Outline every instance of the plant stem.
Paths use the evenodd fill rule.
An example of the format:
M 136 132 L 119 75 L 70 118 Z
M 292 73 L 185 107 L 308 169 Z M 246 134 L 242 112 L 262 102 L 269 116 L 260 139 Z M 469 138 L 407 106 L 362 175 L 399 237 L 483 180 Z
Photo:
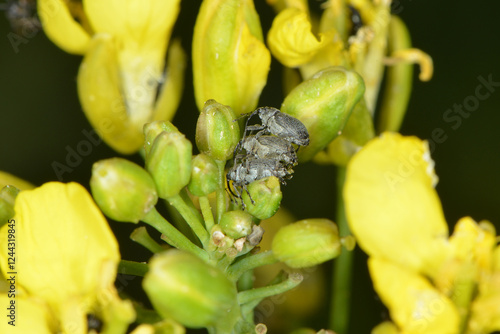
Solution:
M 329 328 L 340 334 L 347 333 L 349 325 L 351 288 L 352 265 L 354 252 L 352 251 L 347 251 L 344 249 L 338 258 L 333 262 L 334 268 L 332 280 L 332 292 L 330 310 L 330 324 Z M 339 167 L 337 173 L 337 215 L 336 219 L 339 229 L 339 235 L 342 237 L 350 234 L 345 213 L 343 198 L 343 189 L 346 169 L 343 167 Z
M 274 263 L 278 261 L 273 255 L 272 251 L 267 251 L 260 253 L 246 257 L 235 263 L 230 266 L 227 271 L 227 277 L 234 281 L 238 280 L 241 275 L 247 271 L 261 266 Z
M 118 273 L 126 275 L 130 275 L 139 276 L 143 277 L 147 272 L 149 268 L 148 265 L 149 264 L 132 261 L 124 260 L 120 260 L 118 267 Z
M 199 239 L 204 247 L 205 249 L 208 245 L 209 239 L 209 235 L 203 224 L 203 220 L 201 216 L 198 211 L 187 204 L 181 196 L 178 194 L 167 199 L 171 205 L 175 207 L 188 224 Z
M 199 199 L 200 206 L 204 220 L 205 220 L 205 226 L 206 230 L 210 233 L 211 230 L 214 225 L 215 224 L 214 219 L 210 205 L 208 198 L 205 196 L 200 196 Z
M 205 260 L 208 260 L 208 254 L 202 249 L 195 245 L 187 238 L 173 226 L 162 216 L 158 212 L 154 207 L 144 218 L 143 221 L 156 229 L 164 235 L 166 240 L 171 245 L 179 249 L 187 251 L 192 253 Z
M 157 253 L 166 250 L 154 240 L 151 237 L 144 226 L 140 226 L 142 227 L 137 228 L 131 233 L 130 238 L 132 240 L 138 243 L 149 250 L 153 253 Z
M 226 210 L 225 187 L 225 161 L 222 161 L 216 160 L 216 165 L 217 163 L 219 173 L 218 174 L 218 188 L 216 191 L 217 204 L 217 208 L 216 223 L 219 223 L 222 215 L 225 211 Z
M 254 302 L 260 301 L 268 297 L 283 293 L 292 289 L 302 282 L 303 276 L 298 273 L 291 273 L 287 279 L 280 283 L 268 286 L 253 289 L 244 291 L 238 293 L 238 301 L 240 305 L 250 303 L 254 304 Z

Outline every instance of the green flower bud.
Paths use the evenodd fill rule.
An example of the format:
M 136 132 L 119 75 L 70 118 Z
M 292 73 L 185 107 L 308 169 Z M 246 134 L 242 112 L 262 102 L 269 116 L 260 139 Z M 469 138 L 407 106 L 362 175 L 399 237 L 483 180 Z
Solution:
M 277 212 L 280 206 L 282 195 L 278 178 L 273 176 L 255 181 L 249 184 L 247 188 L 251 196 L 251 200 L 245 190 L 241 196 L 245 205 L 245 210 L 256 218 L 261 220 L 270 218 Z M 255 204 L 251 203 L 253 199 Z
M 158 135 L 162 132 L 178 132 L 178 130 L 171 122 L 167 121 L 153 121 L 153 122 L 145 124 L 143 128 L 145 140 L 144 145 L 146 156 L 148 155 L 155 140 Z
M 13 218 L 15 213 L 14 208 L 15 199 L 20 190 L 15 187 L 11 185 L 7 185 L 0 190 L 0 226 L 4 225 L 9 219 Z
M 149 174 L 143 168 L 132 162 L 121 158 L 111 158 L 113 159 L 102 160 L 97 162 L 93 165 L 90 185 L 93 197 L 100 208 L 108 217 L 117 221 L 137 223 L 154 207 L 158 199 L 155 183 Z
M 239 210 L 234 211 L 229 211 L 224 213 L 221 218 L 220 225 L 225 234 L 234 239 L 237 239 L 248 236 L 252 231 L 253 221 L 253 216 L 246 212 Z
M 165 199 L 178 194 L 189 182 L 191 175 L 192 144 L 184 135 L 178 132 L 162 132 L 157 137 L 154 142 L 149 155 L 146 158 L 146 168 L 150 173 L 155 181 L 159 196 Z
M 313 266 L 330 260 L 338 256 L 341 250 L 341 245 L 338 233 L 338 228 L 333 222 L 327 219 L 306 219 L 286 226 L 280 229 L 275 236 L 272 243 L 272 250 L 276 258 L 293 268 L 300 268 Z
M 238 311 L 236 286 L 218 269 L 211 266 L 192 254 L 177 250 L 170 250 L 155 255 L 150 262 L 149 270 L 143 281 L 143 287 L 156 310 L 163 317 L 173 319 L 188 327 L 196 328 L 213 326 L 227 317 L 234 317 Z
M 225 161 L 229 159 L 232 155 L 234 150 L 240 139 L 240 131 L 238 123 L 233 121 L 237 118 L 230 107 L 219 103 L 214 100 L 206 101 L 198 119 L 196 131 L 196 143 L 199 150 L 216 160 Z
M 299 157 L 303 162 L 309 160 L 340 134 L 346 123 L 354 106 L 362 97 L 365 90 L 363 80 L 356 72 L 347 70 L 342 67 L 331 67 L 317 73 L 311 78 L 303 82 L 294 89 L 290 93 L 285 99 L 281 107 L 282 112 L 289 114 L 298 119 L 306 126 L 310 136 L 310 142 L 308 146 L 300 149 L 298 153 Z
M 375 136 L 372 117 L 362 99 L 354 108 L 341 135 L 339 135 L 336 139 L 329 143 L 327 147 L 324 151 L 320 152 L 314 157 L 314 161 L 318 163 L 324 163 L 328 164 L 332 163 L 341 166 L 346 166 L 352 156 L 371 139 Z
M 202 153 L 192 158 L 192 164 L 191 179 L 188 188 L 191 193 L 196 196 L 205 196 L 215 191 L 218 187 L 218 168 L 216 163 L 212 158 L 205 154 Z
M 271 60 L 270 54 L 263 42 L 263 35 L 258 16 L 252 0 L 204 0 L 199 11 L 193 35 L 192 52 L 194 88 L 197 106 L 201 110 L 206 100 L 214 99 L 232 107 L 236 115 L 252 111 L 257 105 L 260 94 L 266 82 Z

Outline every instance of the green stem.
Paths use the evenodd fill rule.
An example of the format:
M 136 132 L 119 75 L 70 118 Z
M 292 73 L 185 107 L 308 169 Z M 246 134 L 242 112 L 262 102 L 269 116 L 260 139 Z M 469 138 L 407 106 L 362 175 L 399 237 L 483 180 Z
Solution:
M 205 196 L 200 196 L 199 199 L 200 206 L 204 220 L 205 220 L 205 226 L 206 230 L 210 233 L 211 230 L 214 225 L 215 224 L 214 219 L 210 205 L 208 198 Z
M 217 204 L 217 209 L 216 222 L 219 223 L 222 216 L 226 209 L 225 184 L 225 161 L 222 161 L 216 160 L 216 165 L 217 163 L 219 173 L 218 174 L 218 188 L 216 192 Z
M 208 245 L 209 239 L 209 235 L 203 224 L 203 220 L 201 216 L 198 211 L 187 204 L 181 196 L 182 195 L 178 194 L 167 199 L 171 205 L 175 207 L 188 224 L 199 239 L 204 247 L 205 249 Z
M 334 266 L 332 286 L 332 291 L 330 311 L 330 324 L 329 328 L 340 334 L 348 333 L 350 311 L 351 283 L 353 255 L 353 251 L 347 251 L 344 249 L 339 257 L 333 262 Z M 343 198 L 343 189 L 345 178 L 345 168 L 339 166 L 338 170 L 337 181 L 337 222 L 339 229 L 339 233 L 341 237 L 349 235 L 350 233 L 345 213 Z
M 144 226 L 140 226 L 142 227 L 137 228 L 131 233 L 130 238 L 132 240 L 138 243 L 143 246 L 149 250 L 153 253 L 157 253 L 162 251 L 166 249 L 164 248 L 154 240 L 151 237 Z
M 246 257 L 235 263 L 230 266 L 227 271 L 227 277 L 234 281 L 238 280 L 241 275 L 247 271 L 261 266 L 274 263 L 279 261 L 273 255 L 272 251 L 267 251 L 260 253 Z
M 130 275 L 139 276 L 143 277 L 147 272 L 149 268 L 148 265 L 149 264 L 132 261 L 124 260 L 120 260 L 118 267 L 118 273 L 126 275 Z
M 292 289 L 302 282 L 303 278 L 302 274 L 296 273 L 291 273 L 287 279 L 277 284 L 253 289 L 244 291 L 238 293 L 238 304 L 243 305 L 249 303 L 253 304 L 258 301 L 260 302 L 265 298 L 283 293 Z
M 160 232 L 165 236 L 163 239 L 167 240 L 169 244 L 179 249 L 187 251 L 192 253 L 205 260 L 208 260 L 208 254 L 202 249 L 195 245 L 187 238 L 173 226 L 162 216 L 158 212 L 154 207 L 144 218 L 143 221 L 156 229 Z

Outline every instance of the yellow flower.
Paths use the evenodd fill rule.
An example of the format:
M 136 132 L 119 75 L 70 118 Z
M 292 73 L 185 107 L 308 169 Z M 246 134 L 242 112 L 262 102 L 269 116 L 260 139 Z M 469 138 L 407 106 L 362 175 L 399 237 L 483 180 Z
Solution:
M 264 44 L 259 18 L 252 0 L 204 0 L 197 18 L 193 38 L 193 67 L 195 98 L 198 109 L 202 110 L 206 101 L 212 99 L 222 104 L 230 106 L 237 116 L 252 111 L 256 107 L 261 92 L 266 83 L 271 60 L 270 54 Z
M 290 67 L 299 67 L 301 75 L 306 80 L 319 71 L 331 66 L 342 66 L 356 71 L 364 78 L 366 87 L 365 97 L 368 110 L 373 114 L 385 66 L 401 64 L 421 64 L 423 71 L 420 79 L 429 80 L 432 75 L 432 61 L 429 56 L 417 49 L 411 49 L 411 45 L 398 45 L 398 49 L 388 48 L 388 40 L 391 44 L 394 38 L 399 38 L 390 32 L 390 24 L 395 17 L 390 14 L 390 1 L 351 0 L 347 1 L 330 0 L 324 3 L 324 10 L 318 23 L 309 16 L 307 5 L 299 1 L 277 1 L 274 7 L 280 11 L 274 20 L 268 35 L 268 44 L 273 55 L 284 65 Z M 411 85 L 411 73 L 400 79 L 399 84 Z M 359 27 L 355 25 L 349 18 L 355 15 L 359 17 Z
M 167 77 L 163 78 L 164 59 L 172 28 L 178 14 L 180 0 L 129 0 L 125 1 L 111 0 L 87 0 L 80 3 L 61 0 L 39 0 L 38 10 L 42 24 L 47 35 L 54 43 L 67 52 L 86 55 L 78 73 L 78 90 L 83 109 L 91 123 L 105 141 L 116 150 L 122 153 L 133 153 L 139 149 L 143 143 L 142 130 L 144 123 L 159 119 L 171 119 L 180 99 L 183 82 L 182 77 L 185 64 L 185 57 L 179 43 L 173 43 L 169 51 Z M 159 83 L 163 84 L 158 100 L 155 100 Z
M 134 318 L 134 313 L 131 305 L 119 299 L 113 285 L 120 256 L 117 242 L 105 219 L 86 190 L 81 185 L 74 183 L 64 184 L 56 182 L 51 182 L 33 190 L 21 191 L 15 201 L 15 217 L 0 229 L 0 248 L 14 247 L 9 242 L 15 242 L 15 265 L 8 265 L 9 256 L 7 252 L 0 252 L 0 263 L 3 275 L 7 277 L 13 276 L 9 272 L 15 271 L 16 288 L 22 293 L 13 299 L 18 303 L 18 321 L 25 326 L 29 326 L 27 319 L 36 321 L 49 332 L 58 332 L 75 334 L 87 333 L 87 314 L 95 314 L 113 329 L 126 328 Z M 6 298 L 3 294 L 2 300 Z
M 393 133 L 386 133 L 371 141 L 353 157 L 348 165 L 344 192 L 346 212 L 350 227 L 360 246 L 370 257 L 368 264 L 375 289 L 390 311 L 392 319 L 402 333 L 485 333 L 500 329 L 500 306 L 500 255 L 496 247 L 494 227 L 488 222 L 476 223 L 470 216 L 460 219 L 450 237 L 439 199 L 434 188 L 437 181 L 427 143 L 414 137 L 406 137 Z M 384 334 L 383 328 L 387 327 L 389 332 L 393 332 L 393 326 L 380 326 L 376 329 Z

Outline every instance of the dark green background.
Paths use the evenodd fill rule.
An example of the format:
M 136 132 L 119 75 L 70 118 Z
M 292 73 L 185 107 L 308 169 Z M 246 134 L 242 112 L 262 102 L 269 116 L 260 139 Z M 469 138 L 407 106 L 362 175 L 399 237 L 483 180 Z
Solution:
M 469 215 L 477 220 L 488 219 L 500 229 L 500 114 L 500 86 L 454 129 L 443 118 L 444 113 L 455 104 L 462 104 L 466 98 L 475 94 L 479 76 L 486 78 L 491 75 L 494 81 L 500 82 L 500 46 L 499 25 L 500 1 L 448 1 L 400 0 L 395 7 L 410 29 L 414 45 L 433 56 L 435 70 L 433 80 L 423 84 L 416 79 L 408 113 L 401 130 L 402 134 L 431 139 L 434 129 L 442 129 L 446 138 L 444 142 L 436 145 L 432 155 L 436 163 L 436 171 L 440 179 L 437 189 L 442 201 L 446 217 L 451 227 L 461 217 Z M 0 19 L 0 169 L 17 175 L 38 185 L 57 178 L 52 166 L 55 161 L 65 164 L 68 147 L 76 151 L 80 142 L 87 139 L 81 131 L 91 129 L 80 108 L 76 93 L 76 77 L 81 57 L 69 55 L 58 49 L 40 31 L 33 36 L 25 36 L 27 43 L 20 45 L 16 53 L 8 39 L 10 28 L 5 18 Z M 295 177 L 284 190 L 284 205 L 292 209 L 297 218 L 320 217 L 334 218 L 335 171 L 333 167 L 304 164 L 296 169 Z M 354 279 L 352 333 L 365 333 L 387 316 L 372 289 L 367 276 L 364 256 L 358 251 Z M 63 175 L 63 182 L 76 181 L 88 186 L 92 162 L 117 155 L 103 143 L 92 147 L 91 153 L 71 172 Z M 187 79 L 186 88 L 182 104 L 173 122 L 190 138 L 194 140 L 194 128 L 198 112 L 194 104 L 191 79 Z M 199 1 L 185 1 L 173 35 L 181 37 L 187 51 Z M 273 61 L 269 80 L 259 104 L 278 107 L 283 99 L 279 64 Z M 272 12 L 262 1 L 257 0 L 256 4 L 265 32 L 271 26 Z M 142 260 L 139 247 L 130 246 L 121 248 L 124 258 Z M 124 239 L 133 226 L 113 224 L 114 231 L 123 231 Z M 327 326 L 325 321 L 316 323 L 317 329 Z M 138 157 L 134 155 L 133 160 L 140 162 Z M 190 68 L 187 75 L 191 78 Z

